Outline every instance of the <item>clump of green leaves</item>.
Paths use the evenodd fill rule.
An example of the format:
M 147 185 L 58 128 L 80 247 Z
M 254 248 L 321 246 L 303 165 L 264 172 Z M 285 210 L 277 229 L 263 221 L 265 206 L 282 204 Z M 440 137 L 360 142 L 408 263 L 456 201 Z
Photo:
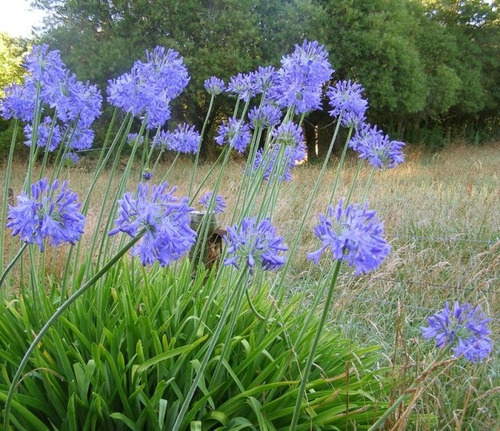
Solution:
M 147 274 L 143 268 L 133 267 L 124 259 L 107 273 L 101 286 L 91 290 L 71 307 L 51 328 L 30 359 L 29 370 L 23 376 L 12 406 L 12 422 L 16 429 L 134 429 L 169 430 L 177 417 L 179 409 L 197 373 L 218 320 L 223 311 L 224 298 L 231 283 L 229 277 L 214 284 L 215 272 L 198 271 L 194 279 L 187 262 L 175 275 L 155 267 Z M 274 318 L 262 322 L 246 304 L 230 311 L 235 317 L 233 330 L 225 328 L 203 374 L 180 429 L 288 429 L 294 408 L 301 370 L 309 352 L 318 321 L 310 321 L 303 332 L 308 313 L 297 313 L 297 302 L 293 301 Z M 309 404 L 300 419 L 298 429 L 325 429 L 361 427 L 374 422 L 387 408 L 387 404 L 380 401 L 388 387 L 383 370 L 374 371 L 380 358 L 376 347 L 362 348 L 330 331 L 325 331 L 315 356 L 306 393 Z M 0 310 L 1 375 L 0 395 L 3 400 L 10 384 L 9 377 L 16 369 L 38 325 L 33 316 L 52 314 L 57 306 L 47 296 L 35 292 L 33 297 L 27 292 Z M 267 289 L 263 285 L 253 299 L 253 306 L 265 314 L 275 307 Z

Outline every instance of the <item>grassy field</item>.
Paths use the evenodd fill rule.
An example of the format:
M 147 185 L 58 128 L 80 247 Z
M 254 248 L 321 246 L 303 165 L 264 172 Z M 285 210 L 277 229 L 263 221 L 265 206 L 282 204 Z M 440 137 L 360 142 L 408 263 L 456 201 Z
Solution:
M 339 328 L 349 338 L 368 344 L 379 344 L 388 363 L 403 367 L 404 372 L 395 376 L 400 382 L 401 392 L 422 370 L 432 353 L 430 345 L 421 339 L 419 326 L 425 325 L 427 316 L 443 307 L 445 300 L 478 303 L 492 319 L 490 326 L 494 340 L 498 345 L 500 329 L 500 160 L 500 144 L 482 147 L 455 146 L 437 153 L 430 153 L 415 149 L 408 151 L 406 163 L 396 169 L 375 174 L 367 199 L 385 222 L 387 236 L 392 246 L 392 253 L 380 269 L 365 276 L 355 277 L 348 272 L 341 277 L 332 306 L 331 324 Z M 463 429 L 486 430 L 495 429 L 500 413 L 500 363 L 496 344 L 492 358 L 477 366 L 458 362 L 441 370 L 425 389 L 415 407 L 416 415 L 415 429 L 434 429 L 434 425 L 428 422 L 428 413 L 438 413 L 440 429 Z M 287 239 L 291 238 L 320 168 L 305 164 L 293 170 L 293 181 L 284 185 L 274 219 L 280 233 Z M 326 187 L 317 194 L 300 246 L 294 256 L 289 284 L 290 292 L 304 292 L 309 300 L 314 296 L 314 273 L 305 258 L 305 253 L 318 247 L 312 229 L 316 222 L 316 214 L 325 211 L 331 192 Z M 228 226 L 243 163 L 236 160 L 225 170 L 221 193 L 227 201 L 227 212 L 218 218 L 221 226 Z M 187 193 L 192 167 L 190 160 L 181 160 L 169 174 L 168 183 L 178 186 L 180 194 Z M 90 185 L 91 173 L 77 166 L 67 170 L 71 188 L 83 196 Z M 94 229 L 100 203 L 107 200 L 105 190 L 98 188 L 93 194 L 87 229 Z M 355 171 L 356 160 L 348 159 L 335 200 L 345 195 Z M 16 192 L 21 188 L 25 170 L 19 161 L 19 169 L 14 169 L 13 184 Z M 367 169 L 360 172 L 360 189 L 354 192 L 353 202 L 364 193 L 362 189 L 371 172 Z M 201 179 L 211 166 L 207 164 L 200 167 L 196 178 Z M 332 184 L 334 161 L 323 183 Z M 107 184 L 106 173 L 100 183 Z M 208 183 L 201 192 L 211 189 Z M 138 171 L 132 178 L 139 178 Z

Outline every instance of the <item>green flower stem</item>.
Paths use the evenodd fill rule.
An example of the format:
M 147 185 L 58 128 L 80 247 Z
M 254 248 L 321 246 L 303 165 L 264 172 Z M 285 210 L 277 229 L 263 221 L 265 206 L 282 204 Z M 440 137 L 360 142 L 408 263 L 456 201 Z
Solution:
M 444 355 L 445 356 L 450 350 L 454 346 L 450 343 L 440 351 L 438 355 L 425 369 L 412 385 L 402 394 L 396 399 L 393 403 L 375 423 L 367 431 L 376 431 L 382 429 L 383 426 L 386 420 L 396 409 L 408 396 L 408 395 L 416 390 L 423 380 L 428 374 L 438 363 Z
M 7 219 L 8 201 L 9 189 L 12 171 L 13 158 L 17 136 L 18 129 L 19 125 L 19 120 L 16 119 L 14 122 L 14 126 L 7 162 L 6 172 L 5 177 L 3 201 L 2 203 L 1 220 L 4 221 Z M 5 223 L 2 221 L 0 229 L 0 268 L 3 268 L 4 264 L 5 238 Z
M 238 303 L 234 300 L 242 295 L 243 289 L 239 288 L 242 283 L 244 283 L 248 274 L 248 269 L 241 271 L 233 289 L 223 308 L 223 311 L 218 324 L 211 338 L 210 343 L 206 351 L 202 362 L 194 379 L 179 411 L 175 422 L 172 427 L 171 431 L 178 431 L 180 428 L 187 410 L 202 377 L 204 376 L 204 372 L 218 341 L 222 331 L 225 326 L 226 320 L 231 310 L 231 303 Z
M 180 157 L 180 152 L 177 152 L 175 157 L 171 164 L 167 170 L 160 183 L 162 183 L 166 180 L 172 169 L 176 164 L 178 160 Z
M 329 307 L 331 302 L 342 262 L 341 260 L 337 260 L 333 270 L 332 279 L 327 295 L 324 306 L 316 333 L 301 377 L 301 383 L 299 389 L 290 427 L 290 431 L 296 431 L 299 417 L 302 407 L 302 398 L 304 394 L 315 353 L 318 343 L 322 335 L 322 331 L 329 311 Z
M 208 122 L 213 106 L 215 96 L 213 93 L 210 100 L 209 105 L 205 118 L 200 135 L 199 146 L 195 156 L 194 166 L 193 167 L 189 186 L 188 191 L 188 196 L 190 196 L 193 187 L 196 174 L 199 162 L 199 156 L 201 147 L 205 133 Z
M 24 243 L 22 247 L 21 247 L 16 255 L 7 266 L 2 275 L 0 278 L 0 287 L 1 287 L 7 276 L 9 272 L 10 271 L 17 261 L 22 255 L 24 251 L 27 247 L 29 243 Z
M 347 152 L 348 144 L 350 140 L 353 129 L 352 125 L 349 129 L 348 133 L 341 156 L 339 161 L 339 165 L 338 165 L 335 179 L 329 201 L 329 204 L 331 204 L 333 200 L 335 193 L 336 193 L 344 163 L 345 161 L 345 157 Z M 339 117 L 337 125 L 337 129 L 335 130 L 335 134 L 337 134 L 338 127 L 341 121 L 341 117 Z
M 264 321 L 268 320 L 258 312 L 253 304 L 253 303 L 249 294 L 248 286 L 247 288 L 246 286 L 245 291 L 247 301 L 251 310 L 259 320 Z
M 364 202 L 365 199 L 368 191 L 370 188 L 373 181 L 374 176 L 376 169 L 377 168 L 373 167 L 367 182 L 362 196 L 360 202 Z
M 52 315 L 42 328 L 30 345 L 23 358 L 12 380 L 8 393 L 5 405 L 4 416 L 4 429 L 9 430 L 10 414 L 10 410 L 14 394 L 19 383 L 22 371 L 27 364 L 31 355 L 42 339 L 59 317 L 63 314 L 66 309 L 99 280 L 131 247 L 137 243 L 147 230 L 142 230 L 139 234 L 126 244 L 109 262 L 87 282 L 71 295 Z
M 337 121 L 337 125 L 331 140 L 330 145 L 320 172 L 311 193 L 301 220 L 298 226 L 296 235 L 293 243 L 288 252 L 289 256 L 293 256 L 298 245 L 302 238 L 302 233 L 305 223 L 309 216 L 313 201 L 316 195 L 322 179 L 327 167 L 330 156 L 340 128 L 341 119 L 342 114 L 341 113 Z M 282 275 L 279 281 L 278 289 L 280 292 L 277 302 L 280 306 L 285 296 L 285 290 L 283 287 L 286 279 L 286 275 L 291 264 L 291 259 L 287 259 L 287 260 L 282 271 Z M 348 141 L 346 139 L 346 147 Z M 340 166 L 338 168 L 340 171 Z
M 35 161 L 36 148 L 37 148 L 38 129 L 40 122 L 41 114 L 40 91 L 41 85 L 38 80 L 37 84 L 35 102 L 35 108 L 32 126 L 32 134 L 31 138 L 29 155 L 28 164 L 28 168 L 23 189 L 28 193 L 30 188 L 33 168 Z
M 359 158 L 357 165 L 354 177 L 351 183 L 351 185 L 347 196 L 344 204 L 346 208 L 349 205 L 358 177 L 360 171 L 363 163 L 364 162 L 360 159 Z M 330 200 L 330 205 L 332 202 L 333 194 Z

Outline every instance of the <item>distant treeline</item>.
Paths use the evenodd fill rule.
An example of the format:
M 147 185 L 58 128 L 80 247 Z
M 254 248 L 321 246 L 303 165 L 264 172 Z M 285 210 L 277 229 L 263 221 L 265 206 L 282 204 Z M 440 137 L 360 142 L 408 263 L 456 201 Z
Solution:
M 281 57 L 305 39 L 318 40 L 330 52 L 330 61 L 335 70 L 332 80 L 351 79 L 362 83 L 370 105 L 368 120 L 382 128 L 394 138 L 438 147 L 460 138 L 476 144 L 497 138 L 500 130 L 500 21 L 496 1 L 472 0 L 230 0 L 111 0 L 90 2 L 86 0 L 33 0 L 33 5 L 48 12 L 49 18 L 39 40 L 59 50 L 67 66 L 81 79 L 96 83 L 105 91 L 108 80 L 129 70 L 134 60 L 144 57 L 144 51 L 158 45 L 174 48 L 183 56 L 191 75 L 189 88 L 174 105 L 172 124 L 183 120 L 201 128 L 207 108 L 208 99 L 202 87 L 203 80 L 214 75 L 226 80 L 239 72 L 247 72 L 266 65 L 279 66 Z M 312 112 L 305 120 L 306 135 L 317 143 L 321 154 L 323 130 L 328 137 L 332 120 L 326 112 Z M 220 118 L 231 113 L 234 100 L 219 97 L 211 125 L 212 132 Z M 204 151 L 211 145 L 206 140 Z

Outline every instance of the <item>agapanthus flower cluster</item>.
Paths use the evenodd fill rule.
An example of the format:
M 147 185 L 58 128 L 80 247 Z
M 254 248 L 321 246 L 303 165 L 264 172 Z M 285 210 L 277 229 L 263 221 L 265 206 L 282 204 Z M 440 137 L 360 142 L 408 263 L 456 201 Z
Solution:
M 259 94 L 266 93 L 268 89 L 275 85 L 276 81 L 278 77 L 277 72 L 275 68 L 271 66 L 263 67 L 259 66 L 257 71 L 253 72 L 252 76 L 256 90 L 256 93 Z
M 227 90 L 228 93 L 236 95 L 239 98 L 247 102 L 253 97 L 257 94 L 257 86 L 252 74 L 247 74 L 239 73 L 235 76 L 231 77 L 228 83 Z
M 275 126 L 279 124 L 281 120 L 282 116 L 282 112 L 278 107 L 271 105 L 265 104 L 259 107 L 256 106 L 251 109 L 248 114 L 248 119 L 250 123 L 250 127 L 254 129 L 263 128 L 270 128 Z
M 449 345 L 453 346 L 454 357 L 458 357 L 462 356 L 470 362 L 479 362 L 488 357 L 493 347 L 493 342 L 490 336 L 491 332 L 487 325 L 490 320 L 483 314 L 480 306 L 472 307 L 468 302 L 462 305 L 457 301 L 454 306 L 453 311 L 451 311 L 447 302 L 442 310 L 427 318 L 429 327 L 421 327 L 425 339 L 435 339 L 437 347 L 442 348 Z
M 308 254 L 308 260 L 313 260 L 317 265 L 324 250 L 330 249 L 333 259 L 347 262 L 350 266 L 354 267 L 356 275 L 371 271 L 379 266 L 389 253 L 390 247 L 383 237 L 384 231 L 383 224 L 376 215 L 375 211 L 368 209 L 367 204 L 363 206 L 352 204 L 344 209 L 342 198 L 335 209 L 330 205 L 326 214 L 319 214 L 319 224 L 314 228 L 315 235 L 322 241 L 322 246 L 316 251 Z
M 223 264 L 228 265 L 232 265 L 238 268 L 241 266 L 248 266 L 252 272 L 254 267 L 261 268 L 265 270 L 275 270 L 281 267 L 285 263 L 286 258 L 280 254 L 288 249 L 285 245 L 282 237 L 276 235 L 276 231 L 268 217 L 258 222 L 254 217 L 249 217 L 242 220 L 241 226 L 236 225 L 227 229 L 227 234 L 223 237 L 228 246 L 228 257 Z
M 329 87 L 326 94 L 329 100 L 329 104 L 332 109 L 328 113 L 337 119 L 341 115 L 341 124 L 345 127 L 356 127 L 365 121 L 365 114 L 368 107 L 368 101 L 361 96 L 364 90 L 360 84 L 349 81 L 338 81 L 333 87 Z
M 42 122 L 38 125 L 36 139 L 34 143 L 37 146 L 45 148 L 48 144 L 48 151 L 52 152 L 58 147 L 61 141 L 62 137 L 62 132 L 60 126 L 57 124 L 53 124 L 53 121 L 51 117 L 45 117 Z M 33 127 L 31 123 L 24 125 L 24 133 L 26 138 L 25 143 L 28 147 L 31 145 L 33 138 Z
M 152 52 L 146 51 L 146 62 L 136 61 L 130 72 L 110 81 L 107 90 L 109 103 L 135 116 L 142 117 L 147 116 L 147 128 L 152 129 L 163 125 L 171 116 L 170 104 L 171 100 L 179 95 L 187 85 L 190 79 L 182 58 L 177 52 L 171 49 L 167 50 L 163 47 L 157 46 Z
M 190 126 L 187 124 L 179 124 L 176 129 L 172 132 L 167 132 L 166 139 L 167 148 L 170 150 L 181 153 L 192 153 L 194 154 L 198 152 L 200 141 L 200 133 L 196 130 L 194 126 Z
M 301 127 L 296 124 L 292 122 L 284 122 L 277 128 L 272 131 L 272 135 L 276 143 L 279 144 L 287 145 L 296 147 L 304 141 L 303 133 Z
M 321 104 L 322 88 L 325 83 L 329 80 L 333 72 L 328 60 L 328 53 L 323 46 L 318 44 L 318 42 L 308 42 L 306 39 L 301 46 L 296 45 L 295 51 L 291 54 L 283 57 L 281 61 L 282 67 L 277 71 L 277 75 L 274 86 L 269 91 L 269 97 L 273 100 L 281 107 L 285 108 L 294 107 L 295 113 L 299 114 L 308 112 L 320 108 Z
M 29 123 L 33 121 L 37 106 L 41 115 L 56 112 L 57 120 L 65 126 L 77 127 L 80 136 L 85 135 L 86 139 L 74 144 L 73 148 L 82 149 L 91 147 L 92 142 L 88 143 L 89 137 L 94 134 L 89 131 L 93 122 L 100 114 L 101 110 L 102 98 L 96 86 L 79 82 L 74 75 L 67 70 L 60 58 L 59 51 L 50 51 L 47 45 L 34 46 L 31 53 L 27 55 L 23 65 L 27 72 L 22 85 L 16 84 L 6 88 L 6 95 L 0 106 L 0 113 L 7 119 L 16 118 Z M 38 132 L 39 138 L 36 143 L 54 150 L 59 143 L 49 142 L 43 137 L 47 135 L 44 130 Z M 56 139 L 58 135 L 53 133 L 51 138 Z M 32 125 L 28 124 L 28 130 L 32 131 Z M 45 119 L 42 127 L 47 127 Z M 26 144 L 31 145 L 31 139 Z
M 144 137 L 139 135 L 138 133 L 129 133 L 127 136 L 127 142 L 129 145 L 133 145 L 137 144 L 138 145 L 142 145 L 144 141 Z
M 226 203 L 222 195 L 216 195 L 214 199 L 212 211 L 216 214 L 224 212 L 226 207 Z M 210 202 L 212 198 L 213 192 L 209 192 L 205 193 L 200 199 L 198 203 L 204 206 L 208 210 L 210 207 Z
M 219 128 L 218 134 L 215 138 L 216 144 L 221 145 L 228 144 L 242 154 L 246 149 L 251 140 L 251 134 L 249 125 L 240 120 L 230 117 L 228 121 L 224 121 Z
M 271 149 L 266 152 L 261 149 L 257 151 L 253 165 L 252 172 L 256 172 L 260 169 L 264 169 L 263 176 L 264 180 L 268 181 L 271 177 L 275 178 L 279 181 L 291 181 L 292 177 L 291 173 L 291 169 L 306 156 L 306 149 L 305 144 L 301 143 L 295 146 L 277 144 L 273 145 Z
M 64 154 L 63 159 L 71 161 L 71 163 L 76 164 L 79 162 L 80 158 L 78 154 L 74 152 L 68 152 Z
M 174 194 L 177 188 L 173 187 L 168 191 L 168 184 L 164 182 L 151 188 L 149 184 L 139 183 L 136 195 L 129 192 L 125 193 L 122 199 L 118 201 L 119 206 L 118 215 L 115 221 L 116 228 L 110 231 L 108 235 L 114 235 L 121 231 L 133 237 L 137 236 L 144 228 L 146 232 L 140 241 L 132 250 L 132 255 L 138 255 L 143 265 L 154 264 L 157 260 L 161 266 L 165 266 L 178 259 L 188 252 L 196 240 L 196 232 L 190 228 L 190 213 L 194 209 L 188 206 L 188 199 L 184 197 L 179 199 Z
M 214 76 L 212 76 L 204 81 L 204 87 L 207 92 L 212 95 L 218 95 L 225 91 L 226 88 L 223 80 L 218 78 Z
M 29 244 L 37 244 L 42 252 L 44 251 L 44 240 L 48 239 L 50 245 L 57 246 L 65 242 L 73 244 L 80 238 L 84 230 L 85 218 L 79 211 L 80 204 L 77 196 L 68 186 L 66 181 L 61 184 L 58 180 L 51 184 L 45 178 L 31 185 L 31 196 L 24 192 L 17 198 L 18 204 L 14 206 L 9 206 L 7 227 L 13 230 L 12 235 L 19 235 L 20 239 Z
M 404 162 L 404 155 L 402 151 L 405 144 L 399 141 L 391 141 L 388 136 L 374 126 L 366 124 L 359 128 L 349 142 L 349 146 L 359 153 L 359 157 L 368 161 L 372 166 L 380 169 L 387 168 L 392 168 Z

